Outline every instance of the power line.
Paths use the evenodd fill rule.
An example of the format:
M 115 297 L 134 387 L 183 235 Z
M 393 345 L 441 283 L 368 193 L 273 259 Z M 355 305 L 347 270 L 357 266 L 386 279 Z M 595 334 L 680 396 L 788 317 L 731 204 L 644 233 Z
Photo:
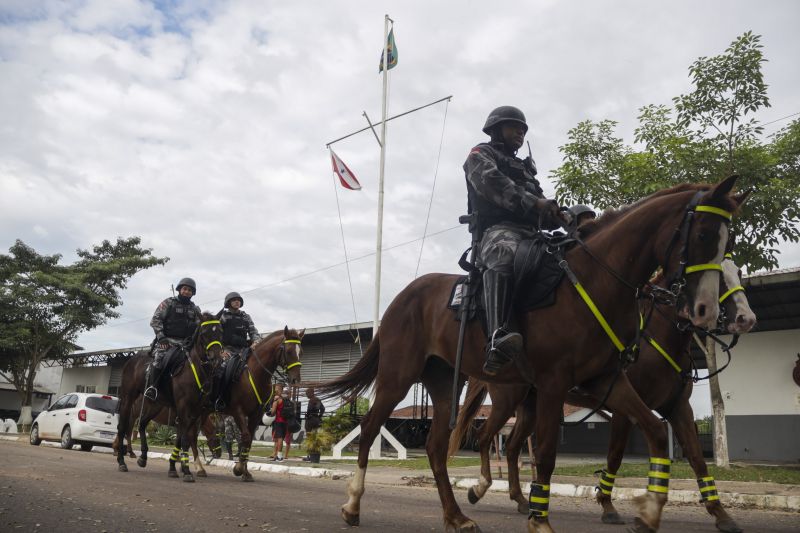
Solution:
M 246 294 L 272 287 L 288 282 L 329 270 L 376 255 L 377 252 L 370 252 L 360 256 L 349 259 L 290 277 L 268 284 L 244 291 L 240 291 L 240 294 Z M 382 248 L 382 252 L 388 251 L 415 243 L 430 237 L 436 236 L 464 226 L 460 225 L 461 224 L 448 228 L 391 246 Z M 128 321 L 104 326 L 110 328 L 134 323 L 149 319 L 149 317 L 139 318 Z M 206 302 L 201 302 L 202 305 L 213 303 L 211 300 Z
M 800 112 L 796 112 L 791 114 L 774 120 L 769 122 L 763 123 L 762 126 L 764 126 L 772 124 L 800 114 Z

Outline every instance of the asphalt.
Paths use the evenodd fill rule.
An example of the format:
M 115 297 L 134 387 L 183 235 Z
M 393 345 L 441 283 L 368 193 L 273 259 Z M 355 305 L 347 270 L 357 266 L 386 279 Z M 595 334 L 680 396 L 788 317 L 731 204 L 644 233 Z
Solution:
M 788 512 L 800 512 L 800 485 L 754 482 L 726 481 L 717 480 L 718 491 L 723 505 L 731 507 L 745 507 Z M 300 457 L 292 457 L 281 462 L 270 462 L 266 458 L 252 456 L 248 466 L 251 471 L 262 471 L 302 476 L 338 479 L 350 477 L 356 468 L 356 464 L 333 461 L 331 457 L 322 457 L 321 463 L 313 465 L 302 461 Z M 368 482 L 386 485 L 435 485 L 429 468 L 418 470 L 382 465 L 368 466 L 367 475 Z M 552 476 L 550 495 L 582 498 L 594 498 L 595 477 Z M 670 479 L 669 503 L 695 503 L 699 501 L 699 494 L 695 480 Z M 617 478 L 613 495 L 615 499 L 630 500 L 644 492 L 647 480 L 643 478 Z M 458 489 L 467 489 L 478 482 L 480 466 L 448 467 L 452 485 Z M 605 459 L 601 457 L 559 455 L 558 464 L 604 463 Z M 493 467 L 494 481 L 489 491 L 508 492 L 508 480 L 497 477 L 498 469 Z M 224 468 L 232 468 L 235 463 L 226 459 L 213 459 L 208 464 Z M 168 459 L 169 455 L 153 447 L 147 457 L 152 458 Z M 0 435 L 0 440 L 27 440 L 27 436 Z M 112 453 L 108 448 L 95 447 L 93 451 L 99 453 Z M 529 487 L 528 483 L 523 483 L 523 493 L 527 494 Z M 647 458 L 630 458 L 630 460 L 645 462 Z M 47 442 L 42 445 L 58 446 L 58 443 Z M 409 456 L 414 456 L 415 451 L 411 450 Z M 419 449 L 417 455 L 425 455 Z

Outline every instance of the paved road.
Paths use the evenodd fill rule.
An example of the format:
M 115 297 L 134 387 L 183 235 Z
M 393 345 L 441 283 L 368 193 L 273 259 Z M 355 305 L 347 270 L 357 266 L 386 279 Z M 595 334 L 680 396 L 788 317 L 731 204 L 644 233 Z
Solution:
M 191 484 L 166 477 L 167 461 L 153 460 L 144 470 L 129 462 L 130 473 L 119 473 L 111 455 L 33 446 L 23 442 L 0 441 L 0 531 L 85 532 L 193 531 L 215 533 L 230 531 L 324 532 L 350 530 L 356 533 L 403 531 L 442 531 L 441 512 L 435 488 L 371 484 L 367 474 L 367 491 L 362 501 L 361 528 L 351 529 L 339 518 L 339 508 L 344 501 L 345 481 L 255 472 L 255 483 L 241 483 L 224 468 L 208 467 L 210 477 Z M 515 513 L 505 494 L 489 493 L 476 508 L 466 502 L 466 491 L 458 490 L 456 495 L 464 510 L 481 525 L 483 532 L 525 531 L 525 517 Z M 573 498 L 553 498 L 553 526 L 560 532 L 623 532 L 624 528 L 599 524 L 597 506 L 591 501 Z M 800 531 L 799 514 L 733 509 L 734 515 L 745 530 L 759 533 Z M 717 531 L 703 509 L 696 505 L 669 505 L 666 510 L 661 532 Z M 618 507 L 625 516 L 633 516 L 630 505 L 623 503 Z

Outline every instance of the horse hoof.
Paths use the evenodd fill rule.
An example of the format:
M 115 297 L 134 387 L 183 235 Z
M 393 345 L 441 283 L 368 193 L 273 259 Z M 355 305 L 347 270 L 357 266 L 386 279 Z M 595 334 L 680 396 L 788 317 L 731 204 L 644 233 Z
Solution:
M 550 525 L 548 520 L 529 519 L 527 523 L 527 527 L 528 533 L 554 533 L 554 531 Z
M 207 477 L 207 473 L 203 470 L 199 471 L 196 474 L 197 477 L 201 477 L 205 478 Z
M 640 518 L 636 517 L 634 520 L 634 527 L 626 529 L 630 533 L 655 533 L 656 530 L 650 527 L 643 522 Z
M 352 514 L 348 512 L 342 507 L 341 513 L 342 517 L 347 524 L 351 526 L 360 526 L 360 518 L 358 514 Z
M 716 524 L 717 529 L 725 533 L 743 533 L 743 530 L 731 519 L 727 520 L 718 521 Z
M 618 513 L 614 512 L 609 512 L 611 513 L 606 513 L 602 515 L 601 520 L 603 523 L 610 524 L 624 524 L 625 522 Z
M 473 520 L 469 520 L 457 526 L 451 524 L 447 524 L 445 528 L 445 532 L 462 533 L 481 533 L 480 527 Z
M 470 487 L 468 490 L 468 499 L 469 503 L 474 505 L 475 504 L 481 499 L 475 494 L 474 487 Z
M 132 459 L 136 459 L 137 457 L 135 453 L 133 452 L 129 452 L 128 456 Z
M 526 515 L 529 513 L 529 506 L 527 503 L 517 502 L 517 509 L 518 513 Z
M 123 472 L 128 472 L 128 469 L 126 465 L 124 464 L 119 464 L 118 467 L 118 471 Z
M 241 468 L 237 463 L 233 468 L 233 474 L 238 477 L 239 475 L 240 477 L 243 473 L 242 469 Z
M 137 465 L 142 468 L 145 468 L 147 464 L 147 459 L 143 457 L 139 457 L 137 460 Z
M 178 476 L 178 475 L 176 471 L 172 470 L 173 471 L 168 471 L 168 477 L 173 478 L 177 478 Z
M 245 482 L 254 482 L 254 480 L 253 476 L 249 472 L 245 472 L 242 476 L 242 481 Z
M 183 481 L 185 482 L 192 483 L 196 481 L 192 475 L 193 474 L 184 474 L 183 477 Z

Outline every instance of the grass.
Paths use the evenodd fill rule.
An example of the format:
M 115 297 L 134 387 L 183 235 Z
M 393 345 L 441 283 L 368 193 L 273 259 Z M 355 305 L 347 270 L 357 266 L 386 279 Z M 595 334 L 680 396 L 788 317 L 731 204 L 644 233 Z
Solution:
M 709 474 L 717 480 L 728 481 L 759 482 L 769 482 L 785 484 L 800 484 L 800 468 L 794 467 L 733 465 L 729 468 L 721 468 L 714 465 L 708 465 Z M 595 465 L 581 465 L 556 467 L 554 474 L 565 476 L 577 476 L 586 477 L 593 476 L 595 471 L 602 469 L 605 465 L 597 464 Z M 647 478 L 649 466 L 645 464 L 628 464 L 622 465 L 617 474 L 621 477 L 632 477 Z M 674 462 L 671 469 L 671 478 L 676 479 L 696 479 L 695 474 L 687 462 Z

